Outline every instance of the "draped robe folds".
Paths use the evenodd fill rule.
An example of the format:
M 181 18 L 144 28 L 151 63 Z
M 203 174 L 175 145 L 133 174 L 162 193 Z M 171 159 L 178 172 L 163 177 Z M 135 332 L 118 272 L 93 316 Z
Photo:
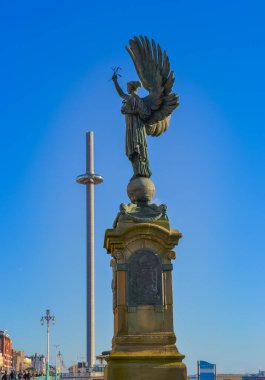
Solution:
M 132 94 L 126 101 L 121 110 L 124 115 L 125 113 L 126 129 L 126 154 L 132 164 L 134 173 L 134 177 L 141 176 L 146 177 L 150 177 L 152 173 L 151 172 L 149 166 L 148 155 L 148 151 L 146 139 L 146 132 L 144 123 L 150 116 L 151 112 L 147 106 L 141 98 L 137 94 Z

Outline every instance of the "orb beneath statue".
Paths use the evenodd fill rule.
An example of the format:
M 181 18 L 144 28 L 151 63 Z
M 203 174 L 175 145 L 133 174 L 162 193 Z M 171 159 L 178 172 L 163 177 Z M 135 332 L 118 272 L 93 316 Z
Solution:
M 136 177 L 132 179 L 131 179 L 127 187 L 127 193 L 132 203 L 136 204 L 139 206 L 144 206 L 150 203 L 154 196 L 155 192 L 155 188 L 154 184 L 150 178 L 144 177 Z

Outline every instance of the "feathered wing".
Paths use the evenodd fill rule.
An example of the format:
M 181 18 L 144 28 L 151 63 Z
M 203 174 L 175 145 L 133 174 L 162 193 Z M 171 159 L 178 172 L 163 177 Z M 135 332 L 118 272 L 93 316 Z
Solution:
M 179 99 L 177 95 L 171 92 L 174 82 L 174 73 L 170 69 L 169 58 L 164 50 L 163 54 L 159 44 L 156 44 L 153 39 L 150 44 L 149 38 L 140 36 L 140 38 L 135 37 L 129 41 L 129 47 L 126 47 L 133 61 L 140 80 L 145 89 L 149 91 L 149 95 L 143 98 L 144 101 L 151 110 L 151 117 L 145 122 L 147 135 L 158 136 L 162 133 L 167 130 L 172 112 L 179 104 Z

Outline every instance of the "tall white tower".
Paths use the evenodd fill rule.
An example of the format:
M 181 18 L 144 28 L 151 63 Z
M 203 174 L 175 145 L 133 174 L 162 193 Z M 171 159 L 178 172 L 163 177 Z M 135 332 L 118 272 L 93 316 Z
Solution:
M 95 325 L 94 316 L 94 185 L 99 184 L 103 182 L 103 177 L 94 173 L 94 145 L 93 132 L 86 132 L 86 173 L 77 177 L 76 181 L 80 184 L 86 185 L 86 222 L 87 220 L 86 229 L 86 238 L 87 242 L 86 246 L 87 262 L 86 264 L 87 268 L 87 342 L 87 363 L 88 367 L 93 367 L 95 360 L 95 342 L 94 329 Z

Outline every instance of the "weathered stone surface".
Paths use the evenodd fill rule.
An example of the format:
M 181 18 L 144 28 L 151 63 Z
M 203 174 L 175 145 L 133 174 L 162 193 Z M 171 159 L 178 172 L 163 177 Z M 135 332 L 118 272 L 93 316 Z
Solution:
M 140 355 L 128 353 L 126 354 L 122 353 L 112 354 L 108 359 L 108 364 L 105 370 L 104 379 L 119 380 L 187 380 L 187 372 L 185 364 L 180 360 L 184 357 L 176 353 L 175 355 L 163 355 L 162 353 L 158 354 L 151 351 L 146 351 L 144 355 Z
M 158 220 L 147 223 L 142 223 L 127 219 L 120 219 L 115 228 L 106 231 L 104 246 L 112 256 L 117 269 L 113 271 L 114 278 L 112 284 L 114 300 L 114 334 L 112 342 L 112 352 L 108 359 L 104 380 L 123 380 L 136 379 L 141 380 L 168 379 L 187 380 L 186 366 L 182 363 L 184 356 L 178 352 L 176 345 L 176 337 L 174 333 L 173 320 L 172 273 L 172 265 L 171 260 L 177 256 L 173 250 L 182 234 L 178 231 L 170 229 L 169 220 Z

